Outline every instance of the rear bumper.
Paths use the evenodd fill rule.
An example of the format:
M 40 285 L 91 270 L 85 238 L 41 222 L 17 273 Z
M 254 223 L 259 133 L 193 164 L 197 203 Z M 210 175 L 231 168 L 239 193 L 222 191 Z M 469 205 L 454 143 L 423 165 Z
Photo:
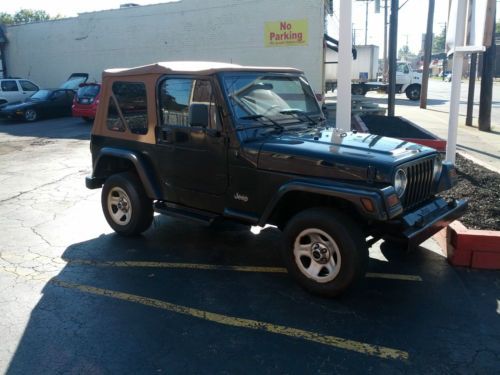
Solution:
M 402 220 L 403 228 L 402 234 L 408 241 L 409 246 L 416 246 L 447 226 L 451 222 L 461 217 L 466 211 L 468 204 L 467 200 L 455 200 L 447 202 L 442 198 L 436 198 L 436 199 L 420 208 L 403 216 Z
M 73 117 L 84 117 L 95 118 L 96 111 L 96 107 L 92 106 L 85 106 L 73 105 L 72 108 L 72 113 Z

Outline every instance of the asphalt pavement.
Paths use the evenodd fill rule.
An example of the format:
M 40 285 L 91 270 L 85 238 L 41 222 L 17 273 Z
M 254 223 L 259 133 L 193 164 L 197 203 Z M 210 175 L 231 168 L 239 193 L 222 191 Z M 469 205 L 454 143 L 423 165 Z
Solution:
M 0 373 L 15 374 L 87 373 L 91 374 L 232 373 L 357 373 L 496 374 L 500 372 L 500 272 L 451 268 L 432 238 L 410 254 L 379 242 L 370 249 L 369 273 L 360 286 L 338 299 L 326 299 L 310 295 L 295 284 L 285 271 L 279 252 L 281 233 L 274 228 L 258 229 L 220 221 L 210 227 L 156 215 L 153 225 L 142 237 L 126 239 L 112 233 L 103 216 L 100 206 L 100 191 L 85 189 L 84 178 L 90 171 L 89 135 L 90 125 L 77 119 L 63 118 L 29 124 L 0 122 L 0 333 Z

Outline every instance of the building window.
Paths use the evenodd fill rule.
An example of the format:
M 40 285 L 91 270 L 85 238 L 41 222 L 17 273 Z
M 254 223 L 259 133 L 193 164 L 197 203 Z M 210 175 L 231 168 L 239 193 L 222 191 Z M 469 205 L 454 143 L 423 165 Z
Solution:
M 114 82 L 112 86 L 112 94 L 109 101 L 107 124 L 108 129 L 115 131 L 124 131 L 127 127 L 133 134 L 146 134 L 148 130 L 147 105 L 147 100 L 146 89 L 144 83 L 136 82 Z

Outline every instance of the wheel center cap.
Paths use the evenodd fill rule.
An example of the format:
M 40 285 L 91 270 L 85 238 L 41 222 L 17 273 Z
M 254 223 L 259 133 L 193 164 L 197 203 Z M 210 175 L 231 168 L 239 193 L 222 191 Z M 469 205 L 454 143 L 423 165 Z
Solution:
M 311 247 L 311 253 L 314 260 L 320 263 L 325 263 L 328 261 L 329 257 L 329 252 L 327 248 L 324 244 L 320 243 L 313 243 Z

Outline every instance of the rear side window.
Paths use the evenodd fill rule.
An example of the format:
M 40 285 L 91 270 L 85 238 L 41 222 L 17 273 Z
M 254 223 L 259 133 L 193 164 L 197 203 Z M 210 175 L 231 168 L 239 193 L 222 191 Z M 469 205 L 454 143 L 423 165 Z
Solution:
M 147 111 L 147 105 L 146 88 L 144 83 L 136 82 L 114 82 L 112 86 L 112 94 L 109 101 L 107 121 L 107 128 L 114 131 L 124 131 L 128 128 L 133 134 L 146 134 L 148 130 Z
M 16 81 L 12 80 L 5 80 L 1 81 L 1 87 L 2 91 L 8 92 L 19 91 Z
M 23 91 L 38 91 L 39 88 L 36 85 L 29 81 L 23 80 L 19 81 L 19 82 Z

